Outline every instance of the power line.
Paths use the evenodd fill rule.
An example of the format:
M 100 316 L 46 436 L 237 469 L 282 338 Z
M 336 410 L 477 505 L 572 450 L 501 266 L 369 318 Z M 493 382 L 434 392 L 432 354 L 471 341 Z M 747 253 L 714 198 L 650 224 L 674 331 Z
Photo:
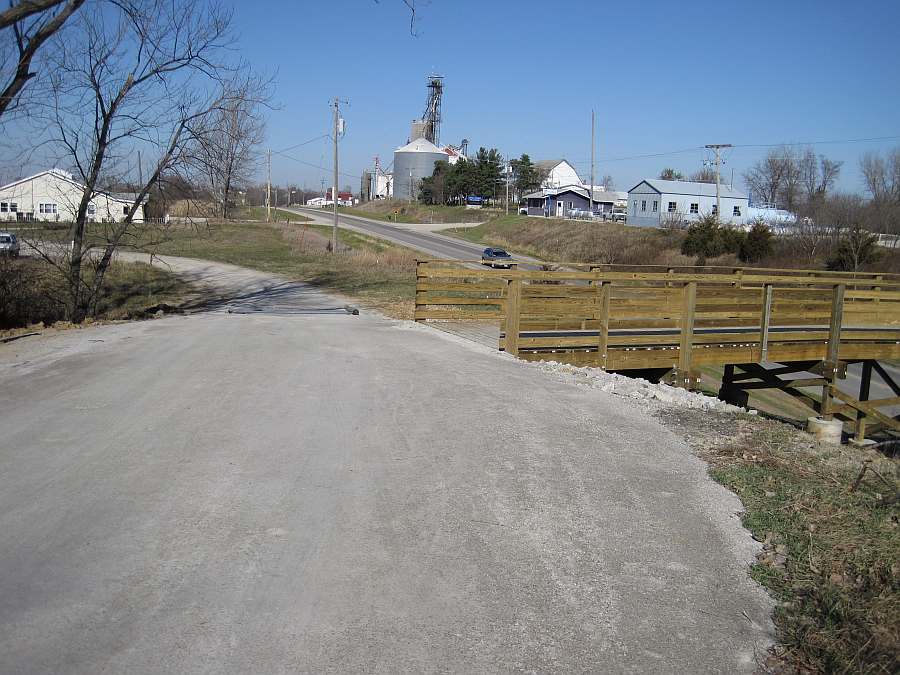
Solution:
M 330 138 L 330 134 L 326 133 L 304 142 L 285 148 L 280 151 L 272 151 L 278 154 L 291 151 L 322 139 Z
M 296 158 L 283 152 L 272 151 L 273 154 L 277 154 L 300 164 L 326 172 L 332 171 L 332 167 L 326 167 Z M 356 175 L 348 174 L 343 172 L 339 172 L 339 175 L 347 178 L 356 179 L 360 177 Z
M 887 136 L 846 139 L 834 139 L 799 142 L 787 142 L 756 144 L 733 144 L 733 148 L 768 148 L 823 145 L 824 144 L 849 144 L 869 142 L 876 142 L 900 139 L 900 135 L 891 135 Z M 647 158 L 661 157 L 682 154 L 699 150 L 704 150 L 704 146 L 695 146 L 678 150 L 659 152 L 611 158 L 607 159 L 600 159 L 601 162 L 613 162 Z M 580 160 L 571 163 L 578 165 L 586 165 L 591 160 Z
M 826 140 L 815 141 L 783 143 L 762 144 L 734 144 L 734 148 L 766 148 L 788 146 L 822 145 L 823 144 L 846 144 L 892 140 L 900 139 L 900 135 L 887 136 L 850 139 Z

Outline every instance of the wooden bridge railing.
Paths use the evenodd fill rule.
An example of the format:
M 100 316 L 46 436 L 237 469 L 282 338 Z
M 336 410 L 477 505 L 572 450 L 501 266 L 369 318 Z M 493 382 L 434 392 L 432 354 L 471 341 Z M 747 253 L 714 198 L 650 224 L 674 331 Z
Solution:
M 657 369 L 669 370 L 669 381 L 686 387 L 697 380 L 696 367 L 704 365 L 779 363 L 831 364 L 814 383 L 830 386 L 840 362 L 900 358 L 900 275 L 744 268 L 689 268 L 621 267 L 606 265 L 566 265 L 564 269 L 481 269 L 471 261 L 420 261 L 417 266 L 416 320 L 472 320 L 497 322 L 501 331 L 499 347 L 526 360 L 551 360 L 612 370 Z M 830 395 L 824 395 L 819 407 L 829 414 Z

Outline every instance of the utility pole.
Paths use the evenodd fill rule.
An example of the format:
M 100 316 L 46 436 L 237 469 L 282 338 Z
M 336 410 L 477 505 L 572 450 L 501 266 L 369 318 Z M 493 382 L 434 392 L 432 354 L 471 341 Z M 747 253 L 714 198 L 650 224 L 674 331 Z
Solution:
M 590 193 L 589 218 L 593 219 L 594 197 L 595 171 L 595 113 L 593 109 L 591 112 L 591 156 Z
M 271 222 L 271 149 L 267 149 L 267 180 L 266 203 L 266 223 Z
M 338 182 L 339 178 L 338 161 L 338 139 L 340 118 L 339 117 L 339 100 L 336 96 L 333 100 L 333 172 L 333 184 L 332 189 L 333 211 L 332 252 L 336 254 L 338 242 Z
M 724 148 L 729 148 L 733 146 L 730 144 L 707 144 L 705 148 L 714 150 L 715 154 L 716 180 L 716 220 L 718 223 L 721 219 L 720 190 L 720 166 L 721 162 L 720 155 L 720 150 Z
M 509 159 L 507 158 L 505 170 L 506 176 L 506 215 L 509 215 L 509 194 L 511 167 Z

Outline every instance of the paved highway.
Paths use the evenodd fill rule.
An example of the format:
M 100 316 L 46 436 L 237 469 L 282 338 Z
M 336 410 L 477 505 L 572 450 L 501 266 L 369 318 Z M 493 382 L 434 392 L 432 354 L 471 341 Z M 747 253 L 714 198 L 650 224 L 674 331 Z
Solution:
M 377 220 L 343 213 L 339 213 L 339 225 L 354 230 L 391 241 L 422 252 L 435 258 L 471 260 L 480 260 L 484 246 L 433 232 L 413 229 L 413 226 L 396 225 Z M 333 217 L 330 212 L 326 212 L 319 209 L 293 208 L 280 207 L 281 210 L 289 211 L 311 217 L 316 224 L 332 225 Z M 515 255 L 516 259 L 524 262 L 537 263 L 535 259 L 527 256 Z
M 59 332 L 0 346 L 0 673 L 584 673 L 752 673 L 772 638 L 771 600 L 747 575 L 757 547 L 738 523 L 739 501 L 709 479 L 705 465 L 642 405 L 573 383 L 528 364 L 415 324 L 344 312 L 341 301 L 295 282 L 225 265 L 166 258 L 177 272 L 226 290 L 215 312 Z

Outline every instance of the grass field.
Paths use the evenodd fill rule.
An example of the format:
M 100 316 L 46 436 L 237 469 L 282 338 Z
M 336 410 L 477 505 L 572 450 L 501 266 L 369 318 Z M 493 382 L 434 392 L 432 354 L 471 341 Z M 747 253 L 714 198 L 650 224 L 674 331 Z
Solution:
M 199 231 L 194 228 L 171 228 L 167 240 L 153 247 L 157 253 L 186 256 L 224 262 L 283 275 L 345 294 L 398 318 L 412 317 L 415 288 L 415 252 L 392 244 L 343 229 L 339 231 L 339 253 L 331 254 L 325 249 L 332 233 L 330 227 L 307 224 L 227 222 L 208 226 Z

